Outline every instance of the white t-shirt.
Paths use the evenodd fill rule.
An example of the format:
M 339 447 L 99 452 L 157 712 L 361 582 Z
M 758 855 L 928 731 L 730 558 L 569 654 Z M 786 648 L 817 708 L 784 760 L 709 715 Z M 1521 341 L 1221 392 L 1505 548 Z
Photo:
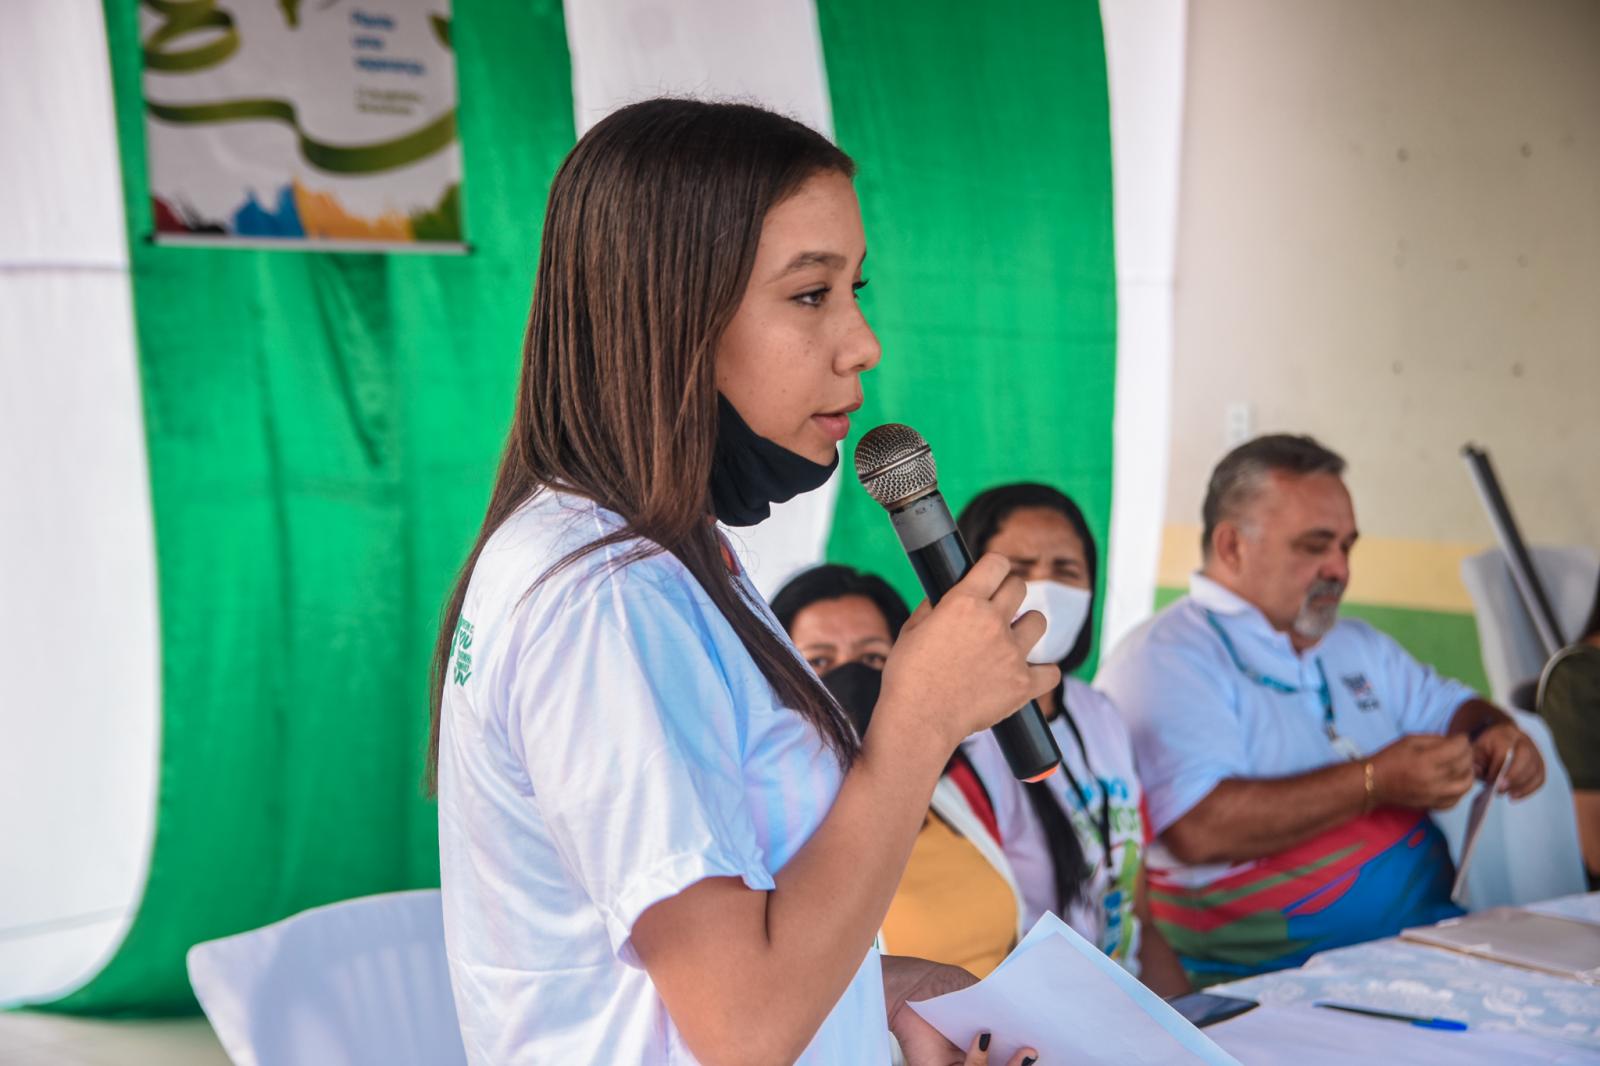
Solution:
M 1145 840 L 1141 792 L 1128 731 L 1114 704 L 1103 694 L 1078 679 L 1066 678 L 1065 700 L 1084 741 L 1081 749 L 1062 715 L 1050 723 L 1066 767 L 1078 783 L 1082 794 L 1074 794 L 1066 772 L 1058 769 L 1046 782 L 1070 817 L 1087 860 L 1094 865 L 1085 893 L 1061 917 L 1075 930 L 1137 976 L 1140 924 L 1134 909 Z M 965 748 L 991 794 L 1003 843 L 1024 902 L 1023 928 L 1028 930 L 1043 913 L 1057 909 L 1057 884 L 1044 831 L 1020 783 L 1016 783 L 992 734 L 986 731 L 967 740 Z M 1110 801 L 1110 855 L 1100 840 L 1100 821 L 1107 797 Z
M 1258 608 L 1199 573 L 1191 578 L 1190 593 L 1130 634 L 1103 666 L 1096 680 L 1127 717 L 1146 791 L 1153 832 L 1162 833 L 1226 779 L 1280 777 L 1308 772 L 1345 758 L 1328 737 L 1321 684 L 1325 676 L 1337 735 L 1365 756 L 1410 733 L 1444 733 L 1455 710 L 1475 692 L 1419 663 L 1389 637 L 1361 621 L 1342 618 L 1321 641 L 1302 655 L 1295 652 L 1287 635 L 1273 628 Z M 1186 883 L 1207 883 L 1226 869 L 1208 866 L 1185 871 Z M 1183 869 L 1159 846 L 1152 848 L 1152 861 L 1164 869 Z M 1238 663 L 1270 682 L 1251 680 Z
M 454 994 L 468 1059 L 474 1064 L 689 1063 L 694 1061 L 629 943 L 633 924 L 644 910 L 707 877 L 737 876 L 756 891 L 774 888 L 773 877 L 807 840 L 829 809 L 843 778 L 835 757 L 804 718 L 782 707 L 726 620 L 680 563 L 665 553 L 613 570 L 627 544 L 592 554 L 528 591 L 552 563 L 618 526 L 619 518 L 579 498 L 541 491 L 492 534 L 473 571 L 445 684 L 439 754 L 440 849 L 446 941 Z M 890 1056 L 878 954 L 869 948 L 858 972 L 799 1061 L 807 1063 L 887 1062 Z M 763 1003 L 750 1003 L 750 1025 L 759 1025 Z

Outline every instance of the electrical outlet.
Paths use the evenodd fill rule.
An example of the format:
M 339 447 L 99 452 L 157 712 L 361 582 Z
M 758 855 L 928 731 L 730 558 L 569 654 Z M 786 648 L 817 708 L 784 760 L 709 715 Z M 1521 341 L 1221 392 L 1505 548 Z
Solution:
M 1233 402 L 1226 407 L 1224 425 L 1225 446 L 1231 449 L 1251 439 L 1255 432 L 1252 406 L 1247 402 Z

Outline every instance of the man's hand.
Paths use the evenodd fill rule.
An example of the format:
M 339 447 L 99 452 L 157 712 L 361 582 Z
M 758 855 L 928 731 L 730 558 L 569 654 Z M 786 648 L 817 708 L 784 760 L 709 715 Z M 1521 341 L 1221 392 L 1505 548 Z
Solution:
M 964 969 L 912 957 L 884 956 L 882 962 L 889 1029 L 898 1041 L 909 1066 L 988 1066 L 988 1041 L 978 1037 L 965 1054 L 906 1004 L 911 1000 L 922 1001 L 976 984 L 978 979 Z M 1008 1066 L 1020 1066 L 1024 1062 L 1032 1062 L 1033 1050 L 1025 1048 L 1017 1052 Z
M 1474 771 L 1478 779 L 1492 783 L 1498 779 L 1504 761 L 1509 753 L 1511 764 L 1501 788 L 1514 799 L 1520 799 L 1537 790 L 1546 778 L 1543 760 L 1536 743 L 1509 720 L 1492 725 L 1482 732 L 1471 745 Z
M 1374 797 L 1378 804 L 1441 810 L 1453 807 L 1471 787 L 1474 779 L 1474 754 L 1472 746 L 1464 736 L 1408 735 L 1386 746 L 1372 758 Z

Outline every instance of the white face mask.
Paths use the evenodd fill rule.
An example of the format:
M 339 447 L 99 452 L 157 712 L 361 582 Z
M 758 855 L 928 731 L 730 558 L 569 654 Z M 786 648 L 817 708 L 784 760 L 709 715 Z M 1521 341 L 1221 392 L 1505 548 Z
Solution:
M 1047 621 L 1047 629 L 1029 653 L 1027 661 L 1037 665 L 1059 663 L 1072 650 L 1087 620 L 1092 596 L 1089 591 L 1053 581 L 1028 581 L 1026 594 L 1018 615 L 1031 610 L 1040 612 Z

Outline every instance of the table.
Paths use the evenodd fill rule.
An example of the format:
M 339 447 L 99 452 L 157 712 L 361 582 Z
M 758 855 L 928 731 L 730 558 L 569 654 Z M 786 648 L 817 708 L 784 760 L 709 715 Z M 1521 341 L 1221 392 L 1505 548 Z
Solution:
M 1467 1022 L 1472 1031 L 1495 1035 L 1497 1043 L 1521 1048 L 1523 1061 L 1600 1063 L 1600 988 L 1392 938 L 1318 954 L 1299 969 L 1272 973 L 1216 986 L 1208 991 L 1257 1000 L 1266 1008 L 1302 1011 L 1320 999 L 1423 1016 L 1447 1017 Z M 1600 892 L 1535 903 L 1526 909 L 1600 924 Z M 1229 1022 L 1206 1031 L 1227 1048 Z M 1367 1020 L 1352 1017 L 1364 1036 L 1376 1031 Z M 1351 1061 L 1375 1061 L 1351 1047 Z M 1294 1056 L 1296 1066 L 1311 1066 L 1303 1056 Z

